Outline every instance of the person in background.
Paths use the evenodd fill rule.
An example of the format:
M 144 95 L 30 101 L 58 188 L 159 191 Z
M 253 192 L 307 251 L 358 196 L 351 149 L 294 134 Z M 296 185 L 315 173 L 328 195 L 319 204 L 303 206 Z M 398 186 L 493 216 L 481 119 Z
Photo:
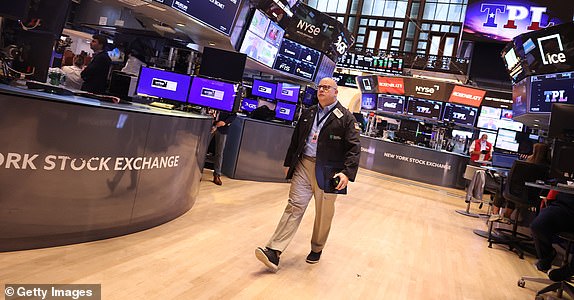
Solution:
M 274 233 L 265 248 L 258 247 L 255 251 L 256 258 L 273 271 L 278 271 L 279 258 L 293 238 L 299 226 L 305 211 L 312 197 L 315 199 L 315 218 L 311 242 L 311 251 L 305 261 L 311 264 L 318 263 L 328 237 L 335 208 L 336 192 L 345 189 L 349 181 L 354 181 L 358 168 L 360 153 L 359 127 L 353 115 L 337 101 L 337 82 L 331 78 L 323 78 L 319 83 L 317 92 L 319 104 L 311 107 L 302 113 L 296 126 L 284 162 L 286 169 L 286 178 L 291 180 L 288 203 Z M 324 191 L 333 189 L 330 194 Z
M 485 161 L 489 161 L 491 158 L 493 149 L 492 145 L 488 140 L 488 134 L 483 134 L 480 139 L 474 141 L 469 148 L 471 163 L 475 165 L 480 165 L 480 162 Z
M 235 113 L 220 112 L 215 114 L 213 127 L 212 128 L 212 137 L 215 141 L 214 160 L 214 165 L 213 182 L 217 185 L 222 185 L 221 177 L 222 173 L 221 171 L 223 160 L 223 154 L 225 147 L 229 127 L 236 117 Z
M 83 83 L 81 76 L 81 74 L 85 60 L 85 57 L 81 55 L 76 55 L 73 59 L 73 66 L 62 66 L 62 70 L 66 75 L 66 81 L 64 82 L 64 86 L 71 89 L 80 90 Z
M 500 192 L 495 195 L 493 202 L 492 209 L 492 213 L 488 221 L 497 221 L 505 223 L 510 223 L 510 217 L 513 212 L 515 208 L 514 203 L 510 201 L 506 201 L 502 196 L 502 192 Z M 529 163 L 536 164 L 542 164 L 549 165 L 548 156 L 548 146 L 543 143 L 538 143 L 534 145 L 532 155 L 528 156 L 525 161 Z M 503 214 L 500 214 L 502 207 L 505 207 Z
M 85 69 L 81 72 L 81 76 L 84 81 L 81 90 L 97 94 L 102 94 L 106 92 L 108 74 L 111 64 L 111 60 L 106 51 L 105 50 L 107 43 L 107 38 L 99 34 L 94 35 L 90 44 L 90 47 L 94 52 L 92 59 Z

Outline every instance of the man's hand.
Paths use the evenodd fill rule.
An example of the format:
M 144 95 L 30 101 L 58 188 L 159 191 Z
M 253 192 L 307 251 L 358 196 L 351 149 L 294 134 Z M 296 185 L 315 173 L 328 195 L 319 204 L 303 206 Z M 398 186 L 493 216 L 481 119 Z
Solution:
M 217 121 L 219 122 L 216 122 L 215 126 L 217 127 L 221 127 L 226 125 L 226 123 L 222 121 Z
M 336 190 L 340 190 L 344 189 L 347 185 L 349 181 L 348 177 L 343 173 L 338 173 L 334 175 L 333 178 L 338 177 L 340 178 L 339 183 L 336 188 Z

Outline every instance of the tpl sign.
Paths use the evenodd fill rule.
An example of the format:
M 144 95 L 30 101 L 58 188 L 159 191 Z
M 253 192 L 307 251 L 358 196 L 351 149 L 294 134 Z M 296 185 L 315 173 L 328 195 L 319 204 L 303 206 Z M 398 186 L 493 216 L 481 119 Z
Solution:
M 496 22 L 497 16 L 502 15 L 507 15 L 507 22 L 503 26 L 504 28 L 511 29 L 517 29 L 516 22 L 530 18 L 530 25 L 527 26 L 526 30 L 538 30 L 546 27 L 540 27 L 543 14 L 547 12 L 547 7 L 510 5 L 499 3 L 483 3 L 481 6 L 481 12 L 486 14 L 486 21 L 482 26 L 495 28 L 499 26 Z M 546 26 L 551 26 L 554 24 L 550 23 Z

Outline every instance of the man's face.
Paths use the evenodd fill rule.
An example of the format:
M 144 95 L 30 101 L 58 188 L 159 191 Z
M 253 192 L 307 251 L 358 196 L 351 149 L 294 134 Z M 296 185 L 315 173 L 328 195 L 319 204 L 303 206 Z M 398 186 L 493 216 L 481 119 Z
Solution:
M 321 104 L 322 103 L 330 103 L 334 102 L 338 93 L 337 86 L 333 79 L 327 78 L 325 78 L 320 81 L 317 91 L 317 96 Z
M 92 39 L 90 43 L 90 48 L 94 51 L 98 51 L 102 50 L 102 46 L 99 42 L 98 40 L 94 39 Z
M 481 138 L 482 141 L 487 141 L 488 137 L 486 134 L 483 134 Z

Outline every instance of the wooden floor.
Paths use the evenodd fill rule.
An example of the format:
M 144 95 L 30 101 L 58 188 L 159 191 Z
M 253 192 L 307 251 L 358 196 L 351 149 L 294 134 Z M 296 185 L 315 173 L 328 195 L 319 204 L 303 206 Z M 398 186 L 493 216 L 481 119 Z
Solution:
M 254 256 L 254 249 L 265 244 L 275 228 L 286 201 L 289 184 L 242 181 L 223 178 L 224 185 L 220 187 L 210 182 L 210 172 L 205 171 L 198 201 L 190 211 L 178 219 L 153 229 L 122 237 L 82 244 L 35 250 L 0 253 L 0 285 L 8 283 L 102 283 L 103 299 L 423 299 L 534 299 L 535 291 L 544 285 L 528 282 L 525 288 L 517 287 L 517 281 L 521 275 L 545 276 L 533 268 L 534 257 L 527 257 L 523 260 L 502 247 L 487 248 L 486 240 L 473 234 L 472 229 L 486 229 L 485 221 L 458 215 L 454 210 L 466 208 L 460 190 L 445 189 L 404 180 L 361 169 L 356 182 L 351 184 L 348 196 L 338 197 L 332 231 L 320 262 L 314 266 L 304 262 L 309 251 L 314 208 L 312 202 L 295 238 L 281 258 L 280 271 L 271 274 Z

